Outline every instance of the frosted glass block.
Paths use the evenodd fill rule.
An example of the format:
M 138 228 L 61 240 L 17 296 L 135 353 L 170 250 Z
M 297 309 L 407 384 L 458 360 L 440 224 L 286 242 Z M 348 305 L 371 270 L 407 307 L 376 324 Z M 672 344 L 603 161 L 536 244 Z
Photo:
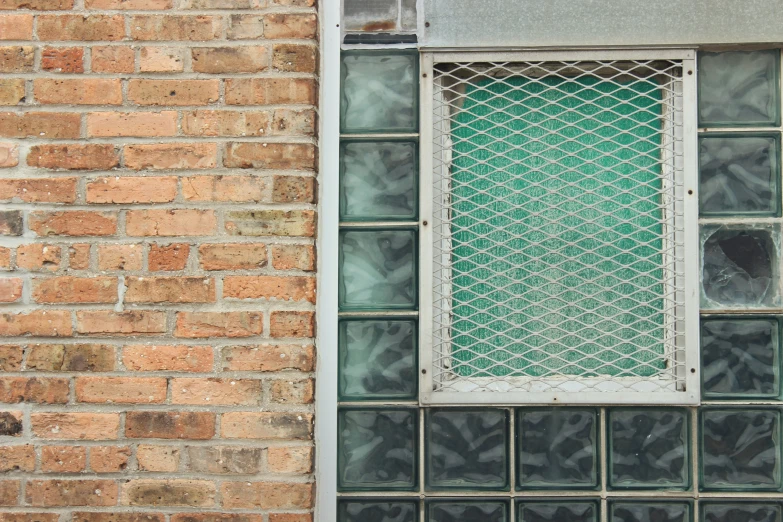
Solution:
M 417 31 L 417 5 L 416 7 L 417 0 L 402 0 L 401 10 L 402 8 L 401 20 L 403 31 Z
M 478 490 L 485 489 L 508 490 L 509 457 L 508 438 L 509 416 L 507 410 L 495 409 L 472 410 L 452 409 L 435 410 L 431 409 L 427 411 L 425 436 L 426 458 L 426 488 L 431 489 L 455 489 Z
M 418 128 L 418 54 L 413 52 L 391 51 L 358 51 L 343 53 L 342 64 L 341 132 L 348 133 L 389 132 L 416 132 Z
M 781 460 L 780 411 L 776 409 L 750 409 L 746 407 L 742 409 L 701 409 L 700 435 L 701 441 L 701 485 L 703 490 L 726 490 L 731 491 L 754 490 L 778 490 L 781 485 Z
M 519 410 L 517 419 L 518 483 L 519 488 L 587 488 L 591 489 L 599 487 L 597 454 L 598 412 L 594 409 L 558 409 L 541 409 Z
M 339 501 L 337 522 L 417 522 L 419 510 L 417 501 L 378 499 L 360 499 L 355 500 L 345 500 Z
M 398 4 L 398 0 L 343 0 L 343 27 L 348 31 L 353 31 L 374 32 L 393 31 L 396 29 L 399 9 Z
M 703 226 L 701 234 L 702 248 L 702 308 L 713 309 L 732 307 L 761 307 L 777 305 L 780 301 L 779 282 L 779 227 L 772 225 L 754 226 Z
M 609 413 L 609 485 L 614 488 L 687 488 L 690 483 L 690 465 L 688 445 L 689 435 L 689 415 L 687 410 L 670 408 L 663 409 L 640 408 L 636 409 L 612 409 Z
M 343 409 L 338 414 L 338 489 L 343 490 L 413 490 L 417 483 L 417 425 L 418 411 L 411 409 Z
M 416 232 L 412 230 L 389 230 L 363 229 L 361 230 L 343 230 L 340 235 L 340 254 L 339 305 L 342 310 L 373 309 L 414 309 L 417 303 L 416 274 L 417 259 L 416 248 Z
M 778 211 L 780 167 L 779 138 L 776 134 L 747 134 L 730 136 L 726 135 L 707 135 L 700 138 L 700 186 L 699 190 L 700 210 L 701 215 L 776 215 Z
M 542 501 L 530 501 L 523 499 L 517 500 L 518 512 L 517 522 L 598 522 L 599 506 L 597 501 L 584 500 L 578 501 L 565 501 L 557 499 Z
M 487 500 L 441 501 L 432 501 L 427 504 L 427 522 L 507 522 L 509 518 L 509 507 L 508 502 L 500 500 Z
M 678 502 L 674 501 L 670 502 L 662 502 L 651 499 L 648 501 L 611 501 L 609 507 L 609 522 L 691 522 L 691 503 L 686 501 Z
M 416 399 L 417 395 L 417 361 L 416 352 L 417 336 L 415 320 L 345 320 L 340 322 L 339 335 L 339 394 L 342 400 Z
M 735 502 L 701 502 L 700 506 L 701 522 L 783 522 L 781 515 L 781 505 L 770 502 Z
M 700 125 L 706 127 L 741 125 L 777 125 L 779 121 L 779 69 L 780 55 L 778 50 L 765 50 L 761 51 L 738 51 L 715 53 L 700 53 L 698 70 L 699 114 Z
M 340 212 L 342 220 L 415 220 L 417 216 L 417 200 L 418 196 L 416 143 L 411 141 L 348 141 L 341 144 L 341 177 Z
M 778 320 L 771 319 L 715 319 L 703 320 L 701 337 L 702 351 L 702 396 L 711 399 L 777 398 L 780 394 L 779 329 Z

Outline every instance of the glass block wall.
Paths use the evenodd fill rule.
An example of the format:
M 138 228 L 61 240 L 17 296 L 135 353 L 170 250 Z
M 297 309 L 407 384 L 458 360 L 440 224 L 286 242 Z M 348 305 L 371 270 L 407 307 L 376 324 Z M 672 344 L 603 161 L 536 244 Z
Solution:
M 530 407 L 418 408 L 417 290 L 418 176 L 418 55 L 412 50 L 345 51 L 342 58 L 339 342 L 338 521 L 351 522 L 783 522 L 783 444 L 781 388 L 781 190 L 780 51 L 774 50 L 701 53 L 699 57 L 699 145 L 701 260 L 686 260 L 701 265 L 702 351 L 702 406 L 698 408 L 654 407 Z

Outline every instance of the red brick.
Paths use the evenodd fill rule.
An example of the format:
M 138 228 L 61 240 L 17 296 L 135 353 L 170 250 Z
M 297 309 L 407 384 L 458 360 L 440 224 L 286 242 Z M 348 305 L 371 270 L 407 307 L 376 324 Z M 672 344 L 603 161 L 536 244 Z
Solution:
M 0 78 L 0 106 L 6 106 L 17 105 L 24 102 L 26 98 L 25 91 L 25 80 L 22 78 Z
M 98 413 L 76 412 L 71 413 L 59 412 L 32 412 L 31 417 L 32 430 L 35 436 L 43 439 L 74 440 L 108 440 L 117 439 L 120 425 L 120 418 L 118 413 Z
M 102 473 L 120 472 L 124 471 L 127 467 L 131 452 L 129 446 L 91 446 L 89 452 L 89 461 L 91 470 L 95 472 Z
M 263 71 L 268 68 L 268 48 L 261 46 L 240 46 L 236 47 L 196 47 L 191 50 L 191 61 L 194 72 L 213 74 L 236 73 L 255 73 Z
M 11 249 L 7 247 L 0 247 L 0 270 L 7 270 L 11 269 Z
M 9 336 L 9 337 L 30 335 L 47 337 L 62 336 L 68 336 L 72 335 L 71 316 L 70 311 L 60 310 L 35 310 L 30 312 L 14 314 L 10 313 L 0 314 L 0 336 Z
M 80 472 L 86 470 L 86 448 L 82 446 L 43 446 L 41 449 L 41 471 L 46 472 L 71 473 Z
M 136 210 L 128 211 L 126 217 L 126 226 L 127 234 L 131 236 L 197 236 L 214 234 L 217 224 L 217 219 L 213 210 L 178 209 L 174 210 Z
M 118 486 L 116 482 L 109 480 L 29 480 L 26 485 L 25 499 L 28 504 L 35 507 L 95 506 L 111 506 L 117 504 L 118 492 Z
M 104 177 L 88 183 L 86 197 L 88 203 L 158 203 L 174 201 L 177 193 L 177 177 L 150 176 L 148 177 Z
M 216 298 L 214 279 L 201 277 L 154 277 L 146 276 L 144 277 L 126 277 L 126 285 L 125 302 L 132 303 L 198 303 L 215 302 Z
M 184 412 L 162 411 L 130 411 L 126 414 L 125 435 L 129 438 L 149 438 L 172 439 L 203 440 L 211 439 L 215 432 L 215 414 L 210 412 Z
M 57 378 L 0 377 L 0 403 L 16 403 L 25 402 L 43 404 L 64 404 L 68 402 L 69 388 L 69 380 Z
M 182 513 L 171 515 L 171 522 L 263 522 L 263 515 L 258 514 L 240 513 L 187 513 Z
M 290 337 L 302 337 L 307 338 L 314 337 L 315 331 L 315 316 L 313 312 L 276 311 L 271 313 L 270 328 L 270 335 L 275 338 Z
M 0 522 L 58 522 L 59 518 L 59 513 L 22 512 L 2 512 L 0 515 Z
M 94 46 L 91 50 L 91 66 L 92 72 L 101 73 L 130 73 L 134 72 L 134 65 L 135 53 L 131 47 L 121 46 Z
M 87 115 L 87 132 L 89 136 L 104 137 L 144 137 L 175 136 L 177 132 L 177 111 L 163 111 L 161 112 L 133 112 L 129 113 L 113 112 L 95 112 Z
M 9 112 L 0 112 L 0 135 L 11 138 L 26 138 L 71 139 L 78 138 L 80 131 L 80 115 L 74 113 L 40 112 L 15 113 Z
M 233 105 L 264 105 L 287 104 L 314 104 L 316 99 L 316 89 L 314 80 L 310 79 L 290 78 L 260 78 L 246 79 L 226 79 L 226 103 Z
M 176 143 L 169 144 L 127 145 L 124 148 L 125 166 L 134 170 L 149 169 L 204 169 L 216 167 L 217 147 L 215 143 L 200 143 L 188 144 Z
M 23 351 L 22 346 L 16 345 L 0 345 L 0 371 L 7 372 L 21 371 Z
M 269 522 L 313 522 L 313 517 L 312 513 L 301 513 L 297 514 L 291 513 L 269 513 Z
M 135 479 L 127 482 L 123 489 L 122 505 L 135 506 L 177 506 L 210 507 L 215 504 L 215 484 L 209 481 L 195 480 L 169 480 Z
M 73 512 L 72 522 L 165 522 L 165 516 L 161 513 L 137 512 Z
M 312 109 L 304 110 L 276 109 L 273 114 L 273 120 L 271 128 L 272 135 L 279 136 L 295 136 L 299 135 L 312 136 L 316 135 L 316 118 L 315 113 Z
M 161 403 L 165 401 L 167 390 L 167 380 L 162 378 L 110 377 L 77 377 L 75 385 L 76 397 L 79 402 L 92 403 L 135 404 L 142 404 Z
M 52 47 L 47 47 L 42 52 L 41 65 L 42 69 L 52 72 L 73 73 L 84 73 L 84 49 L 75 47 L 66 48 Z
M 125 34 L 123 15 L 92 15 L 84 16 L 80 14 L 69 14 L 67 15 L 39 15 L 37 22 L 37 32 L 39 40 L 44 41 L 114 41 L 123 39 Z
M 43 211 L 30 212 L 29 221 L 29 229 L 40 236 L 60 235 L 69 236 L 102 236 L 115 234 L 117 227 L 117 219 L 116 214 L 107 212 L 75 211 L 49 212 Z
M 17 471 L 32 472 L 35 470 L 35 450 L 33 445 L 16 445 L 14 446 L 0 446 L 0 473 L 5 473 Z
M 163 345 L 130 345 L 124 347 L 122 357 L 123 364 L 129 371 L 160 371 L 183 372 L 211 372 L 213 365 L 213 349 L 209 346 Z
M 145 471 L 174 472 L 178 470 L 180 459 L 180 452 L 178 448 L 173 446 L 162 446 L 143 444 L 139 444 L 137 448 L 136 456 L 139 469 Z
M 296 345 L 262 345 L 260 346 L 231 346 L 222 348 L 223 371 L 232 371 L 275 372 L 289 370 L 309 372 L 315 369 L 315 354 L 313 345 L 300 346 Z
M 114 303 L 118 300 L 117 279 L 113 277 L 98 277 L 94 276 L 88 277 L 61 276 L 43 279 L 37 278 L 33 280 L 33 289 L 32 296 L 34 301 L 40 303 Z
M 8 142 L 0 142 L 0 168 L 9 168 L 18 166 L 19 154 L 19 148 L 17 144 Z M 2 89 L 2 85 L 0 85 L 0 90 Z
M 205 270 L 253 270 L 265 267 L 267 263 L 266 245 L 262 243 L 235 243 L 233 244 L 203 244 L 199 246 L 199 260 L 201 268 Z
M 181 243 L 175 243 L 166 245 L 151 244 L 148 255 L 148 263 L 150 271 L 177 271 L 185 268 L 189 254 L 190 249 L 189 245 Z
M 73 0 L 0 0 L 0 10 L 6 10 L 27 9 L 43 11 L 60 10 L 68 10 L 73 8 Z
M 33 26 L 33 15 L 29 14 L 2 14 L 0 17 L 0 40 L 32 40 Z
M 258 405 L 262 397 L 261 381 L 248 379 L 185 378 L 176 378 L 171 380 L 171 400 L 173 404 L 192 405 L 221 405 L 225 406 L 232 405 Z
M 34 95 L 37 102 L 45 104 L 107 105 L 120 105 L 122 101 L 121 83 L 119 79 L 101 79 L 97 78 L 83 79 L 60 79 L 40 78 L 34 80 Z
M 23 286 L 23 279 L 19 278 L 0 278 L 0 303 L 11 303 L 21 299 Z
M 229 509 L 310 509 L 313 504 L 313 485 L 304 483 L 287 484 L 274 482 L 270 483 L 241 481 L 243 482 L 225 482 L 221 484 L 221 496 L 223 500 L 223 507 Z
M 263 136 L 269 133 L 271 117 L 268 112 L 260 111 L 199 110 L 184 113 L 182 123 L 183 132 L 187 135 L 200 136 Z
M 264 17 L 264 37 L 271 39 L 315 39 L 317 35 L 317 19 L 315 14 L 269 14 Z
M 236 168 L 273 169 L 280 170 L 286 169 L 307 170 L 315 170 L 315 149 L 312 144 L 255 143 L 233 143 L 228 145 L 224 159 L 224 166 Z
M 18 505 L 18 499 L 21 490 L 20 481 L 16 480 L 0 480 L 0 506 L 14 506 Z
M 219 100 L 219 80 L 179 80 L 133 79 L 128 82 L 128 97 L 130 101 L 139 105 L 148 106 L 158 105 L 165 106 L 191 106 L 208 105 Z
M 175 333 L 175 337 L 192 338 L 225 337 L 231 338 L 256 336 L 263 332 L 263 314 L 259 312 L 235 311 L 233 312 L 178 312 Z
M 276 473 L 299 474 L 308 474 L 312 472 L 313 466 L 313 453 L 311 447 L 270 447 L 267 451 L 267 459 L 269 471 Z
M 230 412 L 222 414 L 221 425 L 221 433 L 224 438 L 235 439 L 246 439 L 307 440 L 312 438 L 312 416 L 308 414 L 283 413 L 271 412 Z
M 113 244 L 109 245 L 98 245 L 98 266 L 99 270 L 126 270 L 133 271 L 142 269 L 143 261 L 143 245 L 137 244 Z
M 268 182 L 265 178 L 257 176 L 233 175 L 229 176 L 215 175 L 195 176 L 183 178 L 182 183 L 183 197 L 189 201 L 251 202 L 256 202 L 268 200 L 267 191 Z
M 35 48 L 31 46 L 0 46 L 0 73 L 13 73 L 32 72 L 34 67 L 34 60 Z
M 199 15 L 137 15 L 132 17 L 130 22 L 131 30 L 131 37 L 135 40 L 158 41 L 182 40 L 187 41 L 205 41 L 219 38 L 221 29 L 221 17 L 217 16 Z
M 81 270 L 88 269 L 90 265 L 90 254 L 91 244 L 73 244 L 68 247 L 69 259 L 69 267 L 72 269 Z
M 143 47 L 140 52 L 139 57 L 139 68 L 140 72 L 184 72 L 184 54 L 185 49 L 177 48 L 147 47 Z
M 277 270 L 292 270 L 315 271 L 315 248 L 311 245 L 272 245 L 272 266 Z
M 173 0 L 85 0 L 85 7 L 88 9 L 103 10 L 158 10 L 171 9 L 173 6 Z
M 119 157 L 113 145 L 103 144 L 70 144 L 68 145 L 38 145 L 31 147 L 27 160 L 28 165 L 35 167 L 59 170 L 107 170 L 119 166 Z
M 166 322 L 165 312 L 142 310 L 119 312 L 96 310 L 85 310 L 76 312 L 77 326 L 77 332 L 84 334 L 126 334 L 135 335 L 161 333 L 165 332 Z
M 278 380 L 272 381 L 270 388 L 270 401 L 274 403 L 285 404 L 311 404 L 314 400 L 314 381 L 311 379 L 303 379 L 301 380 Z
M 304 300 L 315 303 L 316 280 L 311 277 L 289 276 L 288 277 L 264 276 L 228 276 L 224 278 L 223 297 L 243 299 L 266 299 L 291 300 L 295 301 Z
M 272 198 L 273 202 L 280 203 L 314 203 L 316 190 L 315 185 L 315 179 L 311 177 L 297 176 L 275 176 L 273 185 Z
M 317 48 L 313 45 L 285 44 L 275 44 L 273 47 L 273 66 L 277 71 L 307 73 L 315 73 L 317 69 L 318 55 Z
M 76 190 L 77 178 L 17 178 L 13 179 L 0 179 L 0 200 L 12 200 L 24 202 L 67 203 L 73 203 L 76 199 Z

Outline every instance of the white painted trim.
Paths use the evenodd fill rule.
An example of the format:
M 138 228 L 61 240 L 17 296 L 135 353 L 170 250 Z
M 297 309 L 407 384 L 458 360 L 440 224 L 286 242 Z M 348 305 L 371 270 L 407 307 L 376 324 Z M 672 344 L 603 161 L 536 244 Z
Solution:
M 337 296 L 339 204 L 339 128 L 340 84 L 340 22 L 341 2 L 332 0 L 321 0 L 319 8 L 321 24 L 321 51 L 319 108 L 319 207 L 317 239 L 318 279 L 316 319 L 317 328 L 316 343 L 317 351 L 315 419 L 315 473 L 316 483 L 315 520 L 319 522 L 336 522 L 336 479 L 337 457 L 336 446 L 337 424 L 337 343 L 338 333 Z

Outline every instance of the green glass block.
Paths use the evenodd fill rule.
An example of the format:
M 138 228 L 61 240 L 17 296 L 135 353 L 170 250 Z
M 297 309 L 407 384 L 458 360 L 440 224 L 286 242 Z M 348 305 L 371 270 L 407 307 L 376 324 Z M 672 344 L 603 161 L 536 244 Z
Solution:
M 341 409 L 338 413 L 338 490 L 414 490 L 417 484 L 417 444 L 418 409 Z
M 417 219 L 418 193 L 417 171 L 418 167 L 417 145 L 415 141 L 346 141 L 341 144 L 340 165 L 340 216 L 343 221 L 380 220 L 413 220 Z
M 700 410 L 700 462 L 701 488 L 706 491 L 715 490 L 737 491 L 752 490 L 778 490 L 781 486 L 781 452 L 780 409 L 742 408 L 709 408 Z
M 440 500 L 427 502 L 426 515 L 427 522 L 508 522 L 510 509 L 508 501 L 491 499 L 478 499 L 476 500 Z
M 780 139 L 778 134 L 748 134 L 738 135 L 706 134 L 699 138 L 700 160 L 700 181 L 699 194 L 701 215 L 707 216 L 740 214 L 745 215 L 774 216 L 779 214 L 780 150 Z
M 688 410 L 676 408 L 617 408 L 609 411 L 608 418 L 609 458 L 608 484 L 613 488 L 637 489 L 648 488 L 686 489 L 690 483 L 689 433 L 690 417 Z
M 771 502 L 749 502 L 737 501 L 725 502 L 702 501 L 700 505 L 701 522 L 783 522 L 781 515 L 781 505 Z
M 701 229 L 702 288 L 701 293 L 702 308 L 707 309 L 772 307 L 780 303 L 779 281 L 780 273 L 779 260 L 780 230 L 777 225 L 703 225 Z
M 518 411 L 516 419 L 518 464 L 517 473 L 518 487 L 522 489 L 594 489 L 599 486 L 598 461 L 598 411 L 593 408 L 580 409 L 562 408 L 553 409 L 523 409 Z
M 531 501 L 522 498 L 517 501 L 517 522 L 599 522 L 599 502 L 595 500 L 562 500 L 558 499 Z
M 447 409 L 428 409 L 426 416 L 425 438 L 426 458 L 426 487 L 431 490 L 443 489 L 492 490 L 508 490 L 509 486 L 509 415 L 507 410 L 486 408 L 479 410 Z
M 777 399 L 780 395 L 780 367 L 779 324 L 775 318 L 732 318 L 730 319 L 707 319 L 702 321 L 701 345 L 702 349 L 702 396 L 706 399 Z
M 392 230 L 364 229 L 345 229 L 340 233 L 339 304 L 341 310 L 360 310 L 364 309 L 379 310 L 399 309 L 412 310 L 416 308 L 417 300 L 417 249 L 416 232 L 410 229 Z
M 386 132 L 393 133 L 416 132 L 418 128 L 418 56 L 417 52 L 401 51 L 345 51 L 342 55 L 341 133 L 355 133 Z
M 692 518 L 692 512 L 691 501 L 659 501 L 652 498 L 647 501 L 629 501 L 623 500 L 609 501 L 609 522 L 690 522 Z
M 337 522 L 418 522 L 419 507 L 417 501 L 398 499 L 352 499 L 338 501 L 338 513 Z
M 780 122 L 779 70 L 780 56 L 779 50 L 763 50 L 761 51 L 737 51 L 714 53 L 700 53 L 698 63 L 699 124 L 703 127 L 744 126 L 777 126 Z
M 340 321 L 339 332 L 339 395 L 341 400 L 401 400 L 417 398 L 417 330 L 415 321 L 404 319 L 372 320 L 360 320 L 350 319 Z

